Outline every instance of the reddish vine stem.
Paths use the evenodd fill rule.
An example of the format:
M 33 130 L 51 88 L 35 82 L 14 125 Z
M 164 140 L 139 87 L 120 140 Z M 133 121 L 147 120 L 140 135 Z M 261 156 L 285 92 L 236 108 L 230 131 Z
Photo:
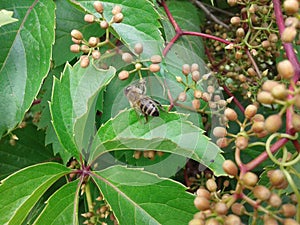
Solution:
M 158 3 L 163 7 L 170 22 L 174 28 L 176 33 L 176 34 L 167 45 L 164 49 L 163 52 L 163 56 L 165 56 L 174 44 L 180 37 L 184 35 L 197 36 L 205 38 L 207 38 L 218 41 L 227 45 L 231 44 L 235 44 L 231 42 L 221 38 L 211 35 L 203 33 L 190 31 L 183 31 L 177 23 L 173 17 L 169 9 L 164 0 L 158 1 Z M 238 107 L 242 112 L 244 112 L 244 108 L 241 104 L 234 96 L 226 86 L 224 85 L 223 87 L 226 92 L 229 96 L 234 97 L 233 100 Z M 239 46 L 236 47 L 240 48 Z
M 240 102 L 238 100 L 230 91 L 226 85 L 223 85 L 223 88 L 226 93 L 231 97 L 233 97 L 233 100 L 234 102 L 240 110 L 242 112 L 244 112 L 245 109 L 244 108 Z

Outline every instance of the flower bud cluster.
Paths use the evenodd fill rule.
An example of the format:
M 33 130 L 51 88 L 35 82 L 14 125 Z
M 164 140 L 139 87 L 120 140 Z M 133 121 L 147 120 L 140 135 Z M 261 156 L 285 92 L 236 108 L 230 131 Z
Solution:
M 110 21 L 107 21 L 103 14 L 104 10 L 103 4 L 99 1 L 95 1 L 93 4 L 95 11 L 100 14 L 100 18 L 92 14 L 86 14 L 83 20 L 89 23 L 95 23 L 93 22 L 99 23 L 101 28 L 106 30 L 106 39 L 101 42 L 99 37 L 90 36 L 88 40 L 84 39 L 83 35 L 80 31 L 75 29 L 71 31 L 71 36 L 74 43 L 70 47 L 70 51 L 76 53 L 83 53 L 80 59 L 80 65 L 84 68 L 89 66 L 90 60 L 90 55 L 94 59 L 100 59 L 101 55 L 100 48 L 101 47 L 110 43 L 109 36 L 109 29 L 112 24 L 117 23 L 122 23 L 124 16 L 122 13 L 122 8 L 117 5 L 113 8 L 112 13 L 112 17 Z
M 119 72 L 118 76 L 120 80 L 126 80 L 129 76 L 131 74 L 138 72 L 139 77 L 142 78 L 141 70 L 142 71 L 143 71 L 147 70 L 153 73 L 159 72 L 160 70 L 160 64 L 163 58 L 159 55 L 154 55 L 150 57 L 150 59 L 145 60 L 141 60 L 141 54 L 143 53 L 144 49 L 143 44 L 141 43 L 136 43 L 133 49 L 136 56 L 138 57 L 134 57 L 134 55 L 130 53 L 126 52 L 122 52 L 122 59 L 124 62 L 133 64 L 135 67 L 132 71 L 123 70 Z M 145 62 L 149 62 L 151 63 L 148 67 L 144 67 Z

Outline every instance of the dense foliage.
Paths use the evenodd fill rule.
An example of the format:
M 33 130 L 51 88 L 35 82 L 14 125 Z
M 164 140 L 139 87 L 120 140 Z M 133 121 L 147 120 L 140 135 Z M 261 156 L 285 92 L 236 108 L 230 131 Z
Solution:
M 9 0 L 0 2 L 0 33 L 1 37 L 0 72 L 0 224 L 25 224 L 137 224 L 187 224 L 191 225 L 212 224 L 299 224 L 300 149 L 298 133 L 300 128 L 299 47 L 299 0 L 252 1 L 240 0 L 216 1 L 113 0 L 101 1 L 61 0 L 15 1 Z

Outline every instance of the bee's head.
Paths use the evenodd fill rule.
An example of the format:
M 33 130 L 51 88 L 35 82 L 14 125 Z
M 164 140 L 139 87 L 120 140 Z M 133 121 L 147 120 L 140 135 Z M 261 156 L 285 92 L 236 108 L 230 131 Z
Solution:
M 127 86 L 124 90 L 124 94 L 127 96 L 130 91 L 132 90 L 132 86 Z

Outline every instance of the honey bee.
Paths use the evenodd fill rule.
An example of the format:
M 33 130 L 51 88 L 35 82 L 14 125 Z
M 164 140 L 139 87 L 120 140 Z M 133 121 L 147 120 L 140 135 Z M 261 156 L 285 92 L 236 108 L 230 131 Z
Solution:
M 124 89 L 124 93 L 128 100 L 131 106 L 132 107 L 137 111 L 144 115 L 146 119 L 146 122 L 148 122 L 148 116 L 158 117 L 159 115 L 159 108 L 163 109 L 161 104 L 157 101 L 146 95 L 146 83 L 144 79 L 141 79 L 137 84 L 133 84 L 128 86 Z

